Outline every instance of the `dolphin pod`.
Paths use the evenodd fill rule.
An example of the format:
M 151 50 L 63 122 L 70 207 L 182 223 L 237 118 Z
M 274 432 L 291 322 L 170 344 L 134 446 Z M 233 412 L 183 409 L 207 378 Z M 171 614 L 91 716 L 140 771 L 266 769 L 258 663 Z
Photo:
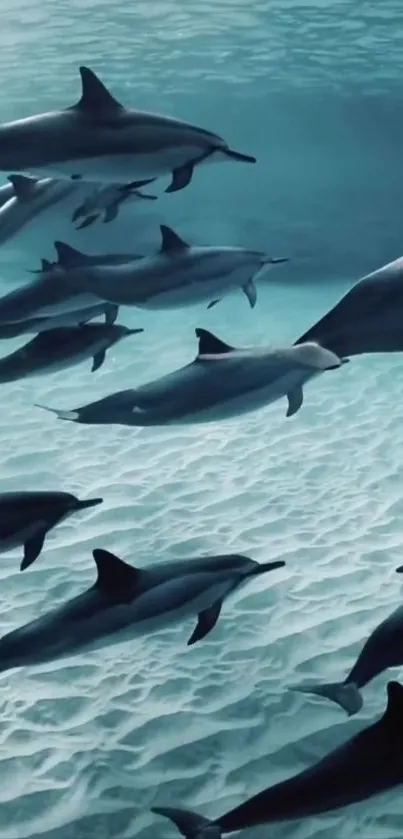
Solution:
M 159 196 L 141 191 L 164 175 L 170 178 L 167 194 L 188 188 L 196 168 L 219 161 L 257 162 L 254 156 L 233 150 L 221 136 L 172 117 L 130 110 L 118 101 L 93 71 L 81 65 L 81 97 L 74 106 L 0 125 L 0 171 L 8 172 L 8 182 L 0 188 L 0 245 L 6 245 L 37 219 L 45 230 L 54 216 L 67 218 L 71 229 L 84 232 L 97 222 L 108 225 L 118 219 L 122 205 L 145 205 Z M 67 241 L 55 241 L 56 260 L 42 259 L 39 267 L 31 270 L 34 279 L 0 298 L 0 341 L 32 333 L 35 337 L 0 360 L 0 384 L 58 371 L 91 358 L 91 372 L 101 369 L 108 350 L 124 338 L 144 331 L 115 323 L 122 306 L 158 311 L 198 305 L 210 310 L 235 290 L 242 290 L 251 310 L 257 305 L 257 287 L 270 267 L 290 259 L 240 244 L 222 246 L 192 245 L 165 223 L 160 225 L 160 244 L 149 256 L 133 252 L 87 254 L 85 243 L 77 249 Z M 206 329 L 197 327 L 198 353 L 188 364 L 162 377 L 70 410 L 39 405 L 64 420 L 92 425 L 161 426 L 227 421 L 285 399 L 285 417 L 294 417 L 303 405 L 305 384 L 328 371 L 341 369 L 354 355 L 403 351 L 403 256 L 363 277 L 316 323 L 291 345 L 234 347 Z M 214 633 L 227 598 L 248 581 L 285 566 L 283 559 L 258 563 L 243 554 L 232 553 L 153 562 L 141 567 L 130 565 L 103 547 L 93 550 L 97 578 L 88 589 L 0 637 L 0 672 L 54 661 L 145 636 L 169 625 L 193 620 L 186 646 L 191 647 Z M 258 793 L 214 820 L 177 807 L 157 806 L 152 811 L 171 820 L 186 839 L 213 839 L 254 826 L 314 816 L 368 799 L 403 782 L 403 762 L 400 746 L 403 711 L 403 686 L 389 681 L 387 707 L 382 718 L 307 769 Z M 23 547 L 22 571 L 31 566 L 42 551 L 46 535 L 66 518 L 102 503 L 102 497 L 80 500 L 69 492 L 25 491 L 0 493 L 0 553 Z M 327 684 L 297 685 L 291 689 L 332 699 L 351 716 L 363 707 L 362 689 L 379 674 L 403 663 L 403 610 L 401 606 L 373 630 L 344 681 Z
M 327 370 L 339 369 L 348 359 L 340 359 L 335 354 L 312 343 L 282 348 L 253 348 L 237 349 L 227 344 L 208 331 L 199 328 L 195 330 L 199 341 L 198 353 L 194 361 L 184 367 L 157 380 L 132 390 L 121 391 L 98 401 L 70 410 L 63 410 L 40 406 L 54 412 L 61 419 L 88 424 L 117 424 L 135 426 L 164 425 L 208 422 L 226 419 L 259 409 L 283 397 L 288 400 L 287 417 L 293 416 L 300 408 L 303 402 L 303 384 Z

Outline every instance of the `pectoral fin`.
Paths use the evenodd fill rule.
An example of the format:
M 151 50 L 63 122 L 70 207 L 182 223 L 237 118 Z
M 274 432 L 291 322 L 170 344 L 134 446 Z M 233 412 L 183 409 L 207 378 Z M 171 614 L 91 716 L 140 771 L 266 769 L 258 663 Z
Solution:
M 109 223 L 114 220 L 117 216 L 119 207 L 118 203 L 115 203 L 111 205 L 106 209 L 103 221 L 104 224 Z
M 165 191 L 166 193 L 170 193 L 181 190 L 188 186 L 191 181 L 193 175 L 194 167 L 194 163 L 188 163 L 183 166 L 173 170 L 172 175 L 172 179 L 171 183 Z
M 288 392 L 287 396 L 288 402 L 288 408 L 286 413 L 286 417 L 290 417 L 294 415 L 299 410 L 303 403 L 303 391 L 302 386 L 299 386 Z
M 37 534 L 26 542 L 24 546 L 24 556 L 19 569 L 22 571 L 29 567 L 34 562 L 41 552 L 43 546 L 47 531 L 42 531 Z
M 91 369 L 91 373 L 97 370 L 101 367 L 105 360 L 106 354 L 106 350 L 102 350 L 95 355 L 93 359 L 93 364 Z
M 90 214 L 81 224 L 77 225 L 76 230 L 79 230 L 84 229 L 90 226 L 97 220 L 98 216 L 97 214 Z
M 114 324 L 116 320 L 118 313 L 119 308 L 118 305 L 114 304 L 107 304 L 107 307 L 105 309 L 105 323 L 110 324 Z
M 243 291 L 247 298 L 249 302 L 251 308 L 255 307 L 257 299 L 257 292 L 256 287 L 252 279 L 251 279 L 242 287 Z
M 192 645 L 206 636 L 215 626 L 219 618 L 222 605 L 222 600 L 220 599 L 207 609 L 199 613 L 197 625 L 187 643 L 188 646 Z

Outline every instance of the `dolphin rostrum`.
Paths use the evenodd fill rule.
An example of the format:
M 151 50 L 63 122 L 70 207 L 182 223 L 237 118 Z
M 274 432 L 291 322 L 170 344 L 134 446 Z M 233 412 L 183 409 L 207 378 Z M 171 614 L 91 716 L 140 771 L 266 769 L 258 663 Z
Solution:
M 284 566 L 283 560 L 260 564 L 242 555 L 222 555 L 156 563 L 140 568 L 133 567 L 106 550 L 95 549 L 93 555 L 97 568 L 97 580 L 89 589 L 48 613 L 0 638 L 0 671 L 46 662 L 71 656 L 85 651 L 97 649 L 157 631 L 162 627 L 190 617 L 197 617 L 197 623 L 187 643 L 191 646 L 205 637 L 216 626 L 224 599 L 248 579 Z
M 74 265 L 70 259 L 60 260 L 68 273 L 66 278 L 77 291 L 92 293 L 102 299 L 113 303 L 151 309 L 179 308 L 209 301 L 210 307 L 219 301 L 220 297 L 241 287 L 251 307 L 255 307 L 257 295 L 254 279 L 263 269 L 272 265 L 288 261 L 286 257 L 271 258 L 266 253 L 239 247 L 202 247 L 190 246 L 166 225 L 161 225 L 162 242 L 160 250 L 155 254 L 139 260 L 113 265 L 104 263 L 90 267 L 86 256 L 82 254 L 81 265 L 79 252 L 75 251 L 76 255 Z M 55 247 L 59 252 L 61 248 L 66 249 L 64 243 L 56 242 Z
M 91 225 L 103 215 L 103 223 L 109 223 L 116 219 L 121 205 L 125 202 L 129 202 L 145 200 L 156 200 L 157 196 L 141 192 L 140 187 L 150 183 L 154 179 L 148 179 L 141 181 L 120 186 L 108 185 L 95 188 L 93 192 L 73 211 L 72 220 L 74 223 L 81 222 L 75 226 L 77 230 L 86 228 Z
M 81 501 L 72 494 L 65 492 L 41 491 L 23 491 L 21 492 L 0 493 L 0 553 L 7 552 L 19 546 L 24 546 L 24 556 L 20 566 L 21 570 L 28 568 L 41 553 L 46 535 L 53 528 L 64 519 L 81 510 L 95 506 L 103 502 L 103 498 L 97 498 Z
M 102 323 L 89 323 L 81 325 L 42 331 L 32 340 L 6 357 L 0 358 L 0 384 L 34 376 L 56 372 L 79 363 L 89 358 L 93 358 L 92 371 L 96 371 L 102 366 L 108 349 L 123 338 L 130 335 L 141 333 L 143 329 L 130 329 L 122 325 Z
M 297 344 L 309 341 L 314 341 L 338 354 L 352 356 L 366 353 L 397 352 L 403 351 L 403 256 L 360 279 L 339 301 L 328 313 L 298 339 Z
M 312 343 L 296 347 L 235 349 L 206 330 L 197 328 L 196 333 L 199 340 L 199 351 L 194 361 L 174 372 L 154 381 L 134 389 L 118 392 L 98 401 L 70 410 L 62 410 L 40 406 L 57 414 L 58 418 L 86 424 L 117 424 L 138 426 L 203 423 L 231 418 L 263 407 L 286 395 L 288 401 L 287 418 L 299 411 L 303 401 L 303 384 L 326 370 L 338 369 L 346 360 L 338 358 L 335 354 Z
M 127 183 L 145 178 L 149 179 L 172 173 L 172 182 L 166 191 L 171 192 L 184 188 L 190 183 L 194 168 L 205 161 L 236 160 L 255 163 L 257 158 L 231 150 L 223 138 L 215 134 L 174 118 L 127 109 L 109 91 L 93 71 L 81 65 L 80 70 L 82 87 L 81 96 L 77 103 L 63 110 L 40 114 L 0 125 L 0 170 L 8 172 L 26 172 L 43 177 L 44 173 L 56 178 L 70 178 L 96 182 Z
M 209 820 L 195 812 L 171 807 L 153 807 L 151 811 L 171 820 L 185 839 L 219 839 L 223 836 L 251 827 L 312 817 L 363 801 L 397 786 L 403 782 L 403 765 L 401 739 L 403 723 L 403 688 L 399 683 L 391 681 L 387 687 L 387 706 L 382 718 L 357 734 L 310 767 L 287 779 L 263 790 L 214 820 Z

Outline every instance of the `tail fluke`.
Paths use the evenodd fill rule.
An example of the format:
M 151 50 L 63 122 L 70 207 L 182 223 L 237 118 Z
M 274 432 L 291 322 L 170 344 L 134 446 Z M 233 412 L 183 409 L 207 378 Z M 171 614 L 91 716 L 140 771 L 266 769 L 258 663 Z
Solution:
M 61 410 L 49 407 L 38 403 L 34 403 L 36 408 L 37 407 L 53 413 L 60 419 L 72 421 L 79 421 L 79 411 L 75 410 Z
M 185 839 L 221 839 L 221 831 L 219 825 L 194 812 L 176 808 L 157 808 L 152 808 L 152 812 L 167 818 L 171 820 Z
M 350 716 L 354 715 L 362 708 L 363 702 L 362 696 L 357 686 L 353 681 L 349 683 L 331 683 L 320 685 L 314 685 L 308 686 L 300 685 L 291 687 L 290 689 L 298 692 L 320 696 L 331 700 L 336 703 Z

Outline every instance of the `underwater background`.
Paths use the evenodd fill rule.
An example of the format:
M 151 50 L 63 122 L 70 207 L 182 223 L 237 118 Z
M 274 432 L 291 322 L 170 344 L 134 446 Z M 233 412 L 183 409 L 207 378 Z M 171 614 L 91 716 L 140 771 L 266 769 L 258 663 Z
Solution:
M 191 361 L 196 352 L 195 326 L 204 326 L 235 346 L 292 342 L 322 315 L 358 277 L 403 254 L 403 6 L 396 0 L 318 0 L 314 3 L 291 0 L 119 0 L 16 0 L 2 3 L 0 121 L 71 105 L 79 96 L 79 64 L 90 66 L 121 101 L 132 107 L 174 115 L 221 134 L 234 146 L 258 157 L 256 167 L 229 165 L 197 169 L 190 188 L 146 206 L 125 206 L 114 223 L 74 232 L 68 212 L 52 226 L 31 228 L 0 252 L 1 293 L 25 282 L 42 257 L 54 259 L 53 241 L 61 238 L 86 252 L 151 251 L 159 246 L 159 223 L 164 222 L 193 244 L 230 244 L 261 248 L 291 259 L 258 284 L 258 304 L 252 311 L 240 291 L 209 312 L 204 306 L 173 312 L 120 311 L 119 322 L 145 328 L 144 334 L 114 346 L 101 370 L 92 376 L 89 362 L 54 375 L 3 386 L 0 415 L 0 490 L 57 489 L 105 497 L 101 506 L 59 526 L 47 539 L 46 550 L 26 575 L 20 575 L 16 552 L 0 557 L 0 635 L 85 589 L 96 578 L 91 549 L 103 546 L 140 567 L 157 560 L 235 551 L 261 561 L 285 559 L 285 569 L 249 583 L 226 604 L 214 633 L 194 648 L 186 649 L 191 622 L 133 642 L 40 667 L 4 673 L 0 678 L 0 839 L 161 839 L 175 835 L 174 827 L 150 814 L 150 806 L 171 802 L 216 816 L 259 790 L 306 767 L 381 714 L 385 705 L 386 673 L 366 688 L 364 709 L 352 721 L 334 704 L 286 690 L 301 681 L 336 681 L 345 676 L 368 633 L 401 602 L 401 586 L 394 570 L 403 560 L 403 363 L 400 355 L 358 357 L 342 373 L 325 375 L 307 386 L 303 411 L 285 421 L 285 400 L 256 413 L 221 423 L 167 429 L 82 426 L 60 423 L 34 406 L 36 401 L 68 408 L 144 382 Z M 399 839 L 403 830 L 402 795 L 397 791 L 327 816 L 243 832 L 243 836 L 283 839 Z M 27 341 L 25 336 L 0 346 L 3 355 Z

